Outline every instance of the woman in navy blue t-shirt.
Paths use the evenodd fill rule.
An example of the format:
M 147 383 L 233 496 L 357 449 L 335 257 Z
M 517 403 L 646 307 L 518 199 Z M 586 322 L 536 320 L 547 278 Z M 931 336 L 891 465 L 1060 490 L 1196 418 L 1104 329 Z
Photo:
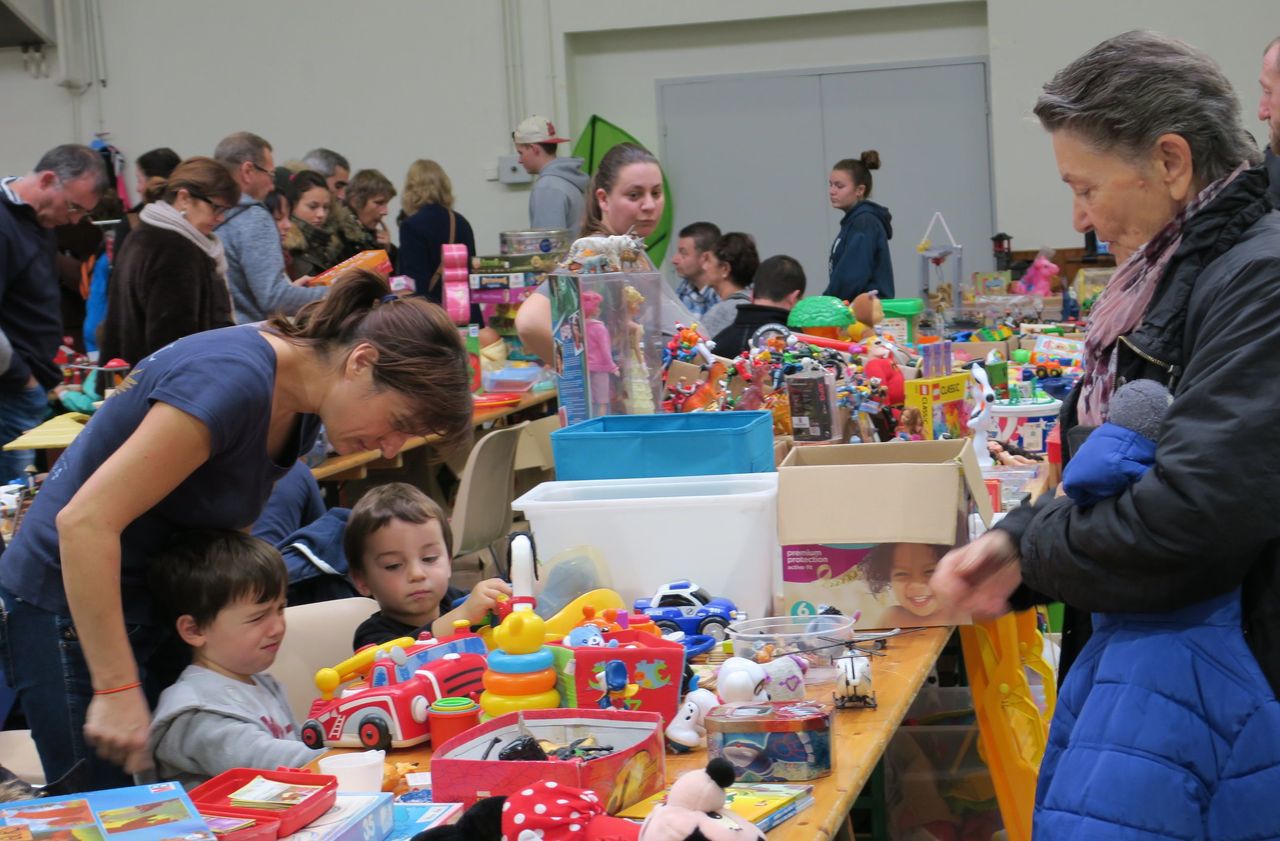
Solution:
M 326 298 L 304 307 L 293 324 L 283 318 L 197 334 L 170 344 L 140 362 L 57 462 L 0 564 L 0 643 L 11 683 L 17 689 L 48 779 L 57 779 L 81 758 L 89 760 L 94 788 L 128 784 L 125 774 L 151 765 L 145 749 L 151 715 L 141 682 L 165 632 L 152 619 L 145 564 L 175 530 L 195 528 L 248 529 L 260 514 L 274 483 L 312 446 L 321 422 L 339 454 L 378 449 L 391 458 L 412 435 L 435 433 L 452 442 L 471 434 L 470 368 L 458 332 L 441 308 L 419 299 L 397 299 L 380 276 L 358 270 L 343 277 Z

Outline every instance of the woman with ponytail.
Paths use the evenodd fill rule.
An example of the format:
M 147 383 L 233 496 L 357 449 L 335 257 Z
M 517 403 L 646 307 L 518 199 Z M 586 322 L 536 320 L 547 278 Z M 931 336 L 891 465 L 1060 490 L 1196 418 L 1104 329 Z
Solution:
M 620 143 L 611 148 L 600 160 L 588 186 L 582 231 L 582 237 L 633 234 L 641 238 L 649 236 L 661 220 L 665 204 L 663 173 L 657 158 L 645 148 L 633 143 Z M 537 288 L 537 294 L 528 297 L 517 312 L 515 326 L 524 346 L 549 364 L 553 354 L 550 291 L 546 282 Z
M 397 299 L 380 275 L 355 270 L 341 277 L 325 299 L 306 305 L 292 322 L 282 317 L 188 336 L 139 361 L 126 381 L 58 461 L 0 564 L 0 616 L 12 667 L 8 674 L 19 694 L 49 779 L 57 779 L 81 759 L 88 760 L 93 789 L 128 784 L 128 775 L 152 764 L 146 748 L 150 716 L 148 703 L 177 673 L 162 674 L 155 655 L 167 633 L 153 616 L 145 566 L 175 531 L 198 528 L 248 529 L 257 518 L 274 485 L 313 444 L 321 423 L 340 455 L 376 448 L 393 457 L 412 435 L 437 434 L 448 447 L 471 433 L 470 367 L 458 332 L 442 309 L 418 298 Z
M 234 324 L 222 242 L 213 231 L 225 212 L 237 204 L 241 192 L 225 166 L 210 157 L 194 157 L 180 163 L 165 181 L 153 186 L 160 196 L 141 209 L 139 224 L 119 251 L 108 290 L 108 305 L 102 328 L 101 353 L 103 359 L 121 358 L 133 364 L 180 337 Z
M 871 172 L 880 168 L 880 155 L 874 150 L 863 151 L 858 159 L 844 159 L 835 164 L 829 178 L 829 200 L 833 207 L 844 212 L 839 232 L 832 246 L 829 258 L 829 284 L 824 294 L 850 301 L 864 292 L 875 291 L 882 300 L 894 298 L 894 277 L 888 242 L 892 237 L 891 214 L 887 208 L 870 200 L 873 185 Z

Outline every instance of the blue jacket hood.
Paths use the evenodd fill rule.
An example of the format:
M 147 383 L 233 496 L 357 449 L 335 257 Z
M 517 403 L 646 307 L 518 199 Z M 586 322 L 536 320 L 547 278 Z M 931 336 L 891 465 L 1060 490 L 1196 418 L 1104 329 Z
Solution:
M 893 234 L 891 222 L 892 218 L 891 212 L 885 207 L 869 200 L 864 200 L 859 202 L 847 211 L 842 220 L 842 228 L 846 222 L 851 221 L 858 215 L 870 214 L 879 220 L 884 227 L 887 239 L 892 239 Z

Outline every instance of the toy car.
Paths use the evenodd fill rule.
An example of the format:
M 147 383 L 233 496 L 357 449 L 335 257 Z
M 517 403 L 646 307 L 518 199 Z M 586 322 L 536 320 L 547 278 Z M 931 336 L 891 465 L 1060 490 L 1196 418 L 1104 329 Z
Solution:
M 426 712 L 433 702 L 444 697 L 477 697 L 482 690 L 482 678 L 488 660 L 477 649 L 484 650 L 482 641 L 475 634 L 461 633 L 442 639 L 420 640 L 406 647 L 392 644 L 366 648 L 335 668 L 321 670 L 316 680 L 323 696 L 314 701 L 300 733 L 303 743 L 315 749 L 323 747 L 359 747 L 379 749 L 406 747 L 426 741 L 430 736 Z M 341 681 L 366 674 L 366 679 L 333 697 L 333 692 Z
M 634 604 L 634 611 L 647 615 L 665 633 L 681 631 L 687 634 L 704 634 L 720 642 L 726 638 L 726 631 L 731 622 L 746 619 L 748 614 L 738 610 L 733 602 L 724 598 L 713 598 L 704 590 L 689 580 L 679 580 L 661 587 L 651 599 L 638 599 Z

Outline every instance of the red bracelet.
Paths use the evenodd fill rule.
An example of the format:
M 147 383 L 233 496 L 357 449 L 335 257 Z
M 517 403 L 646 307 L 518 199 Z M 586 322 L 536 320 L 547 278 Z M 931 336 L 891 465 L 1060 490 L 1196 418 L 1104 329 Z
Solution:
M 98 696 L 114 694 L 141 687 L 142 681 L 136 681 L 131 683 L 108 689 L 94 690 L 94 695 Z

